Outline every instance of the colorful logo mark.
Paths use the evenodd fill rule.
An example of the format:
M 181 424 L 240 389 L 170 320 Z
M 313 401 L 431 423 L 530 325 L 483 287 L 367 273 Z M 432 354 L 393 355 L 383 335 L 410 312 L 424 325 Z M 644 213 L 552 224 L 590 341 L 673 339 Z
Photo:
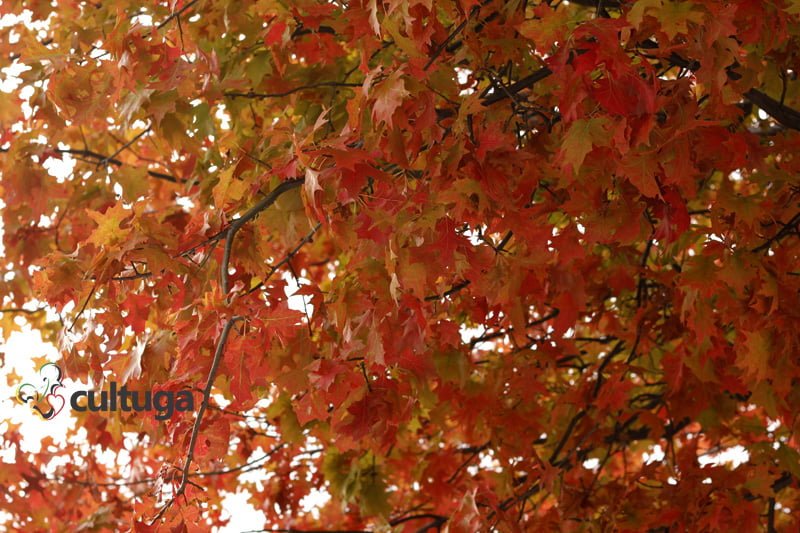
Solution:
M 29 383 L 23 383 L 17 388 L 16 397 L 21 404 L 30 406 L 33 411 L 44 420 L 51 420 L 63 410 L 66 404 L 65 398 L 60 394 L 56 394 L 57 389 L 63 388 L 62 378 L 63 374 L 59 366 L 54 363 L 46 363 L 39 369 L 40 382 L 39 386 Z

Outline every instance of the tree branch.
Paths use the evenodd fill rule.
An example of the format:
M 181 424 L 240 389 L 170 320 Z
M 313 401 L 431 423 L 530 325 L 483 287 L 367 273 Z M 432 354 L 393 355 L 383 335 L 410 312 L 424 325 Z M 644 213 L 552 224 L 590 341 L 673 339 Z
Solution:
M 509 326 L 508 328 L 476 337 L 470 340 L 470 346 L 473 347 L 478 343 L 488 341 L 505 335 L 513 331 L 513 326 Z M 550 313 L 540 318 L 527 323 L 525 327 L 532 327 L 548 321 L 559 315 L 559 309 L 555 309 Z
M 317 533 L 373 533 L 372 530 L 366 529 L 298 529 L 291 528 L 287 529 L 249 529 L 242 533 Z
M 156 27 L 156 29 L 161 29 L 172 20 L 182 15 L 186 11 L 191 8 L 195 4 L 196 4 L 198 0 L 191 0 L 179 10 L 173 13 L 166 18 L 160 23 Z
M 152 520 L 151 525 L 160 519 L 166 511 L 171 507 L 175 500 L 185 492 L 190 476 L 189 471 L 194 456 L 194 452 L 199 434 L 202 420 L 209 403 L 211 392 L 218 368 L 222 358 L 229 334 L 236 322 L 242 319 L 243 317 L 233 316 L 225 323 L 213 358 L 206 385 L 203 392 L 203 398 L 196 417 L 191 436 L 185 463 L 182 470 L 182 477 L 178 488 L 170 499 L 160 510 Z
M 773 244 L 778 242 L 797 228 L 800 223 L 800 213 L 797 213 L 772 237 L 768 239 L 763 243 L 752 250 L 753 253 L 757 253 L 768 250 Z
M 525 89 L 531 87 L 536 83 L 550 76 L 553 72 L 548 67 L 544 67 L 521 79 L 507 87 L 505 91 L 497 91 L 483 99 L 482 106 L 489 106 L 507 99 Z
M 169 508 L 173 505 L 174 501 L 184 493 L 189 482 L 189 469 L 194 456 L 194 451 L 204 414 L 209 405 L 211 391 L 230 331 L 233 327 L 243 317 L 233 316 L 225 323 L 213 358 L 206 385 L 203 391 L 203 399 L 199 408 L 190 439 L 186 460 L 184 464 L 182 478 L 178 488 L 167 503 L 163 506 L 151 521 L 151 525 L 158 521 Z M 248 222 L 258 216 L 259 213 L 271 205 L 285 192 L 303 184 L 304 178 L 297 178 L 285 181 L 280 184 L 239 218 L 234 220 L 225 232 L 225 248 L 223 260 L 220 270 L 221 285 L 224 293 L 228 293 L 229 277 L 228 271 L 233 240 L 237 232 Z
M 767 533 L 777 533 L 775 526 L 775 510 L 776 500 L 773 496 L 768 499 L 767 525 Z
M 558 456 L 566 444 L 579 421 L 588 413 L 582 409 L 572 417 L 564 433 L 554 449 L 549 459 L 550 464 L 555 465 L 557 461 Z
M 316 232 L 321 228 L 321 223 L 318 223 L 284 258 L 271 267 L 270 271 L 264 279 L 248 291 L 248 294 L 253 292 L 264 286 L 274 273 L 284 265 L 288 263 L 299 251 L 304 245 L 311 241 Z
M 120 148 L 111 155 L 104 158 L 97 163 L 98 167 L 102 165 L 106 164 L 112 159 L 113 159 L 123 151 L 128 148 L 140 138 L 152 130 L 152 126 L 148 126 L 147 128 L 122 145 Z
M 324 81 L 296 87 L 285 91 L 270 93 L 258 93 L 253 91 L 245 92 L 230 91 L 224 93 L 224 96 L 232 98 L 251 98 L 255 99 L 276 98 L 287 96 L 295 93 L 301 91 L 324 87 L 361 87 L 364 83 L 352 82 Z
M 40 307 L 36 309 L 14 308 L 4 308 L 0 309 L 0 314 L 7 313 L 11 314 L 12 313 L 27 314 L 31 315 L 32 314 L 36 314 L 46 310 L 46 307 Z
M 92 287 L 91 291 L 84 301 L 80 309 L 69 328 L 68 331 L 72 331 L 76 323 L 80 318 L 83 314 L 86 309 L 89 302 L 93 295 L 94 295 L 97 288 L 97 283 L 95 282 Z
M 800 111 L 787 106 L 757 89 L 751 89 L 743 94 L 744 98 L 756 105 L 782 125 L 790 129 L 800 130 Z M 550 76 L 553 72 L 546 66 L 523 78 L 506 88 L 505 92 L 497 91 L 483 99 L 483 106 L 489 106 L 511 97 L 521 91 Z M 691 70 L 698 70 L 701 66 L 697 60 L 687 60 L 672 52 L 667 60 L 675 65 Z M 640 46 L 651 49 L 657 48 L 657 44 L 651 41 L 646 41 Z M 730 79 L 739 79 L 739 75 L 729 68 L 727 74 Z
M 465 280 L 454 285 L 449 289 L 440 295 L 436 294 L 427 296 L 423 299 L 426 301 L 436 301 L 444 298 L 456 293 L 471 284 L 469 280 Z
M 224 475 L 232 473 L 240 472 L 244 473 L 253 470 L 258 465 L 273 455 L 282 448 L 286 446 L 286 443 L 280 443 L 272 448 L 264 455 L 235 467 L 211 471 L 202 471 L 188 474 L 190 478 L 197 477 L 207 477 Z M 101 482 L 85 481 L 77 479 L 65 477 L 47 477 L 47 481 L 54 481 L 60 483 L 68 483 L 86 486 L 103 487 L 126 486 L 133 486 L 153 483 L 159 480 L 161 477 L 156 477 L 130 481 L 119 481 Z
M 228 272 L 233 241 L 236 234 L 245 224 L 256 217 L 262 211 L 274 203 L 284 192 L 298 187 L 304 182 L 304 178 L 296 178 L 285 181 L 280 184 L 239 218 L 233 221 L 225 233 L 225 246 L 222 264 L 220 270 L 221 288 L 226 295 L 229 289 L 229 276 Z
M 124 166 L 123 162 L 113 157 L 108 157 L 93 151 L 85 149 L 70 149 L 54 148 L 55 153 L 66 154 L 93 159 L 99 164 L 110 164 L 116 166 Z M 174 183 L 186 183 L 188 180 L 148 169 L 147 174 L 154 178 Z
M 479 6 L 474 6 L 465 20 L 460 23 L 448 36 L 442 43 L 440 43 L 431 55 L 424 67 L 423 70 L 427 71 L 434 62 L 441 54 L 452 40 L 463 30 L 471 19 L 479 10 Z
M 800 130 L 800 112 L 783 104 L 779 101 L 756 89 L 752 89 L 743 94 L 747 99 L 772 117 L 779 123 L 784 126 L 791 129 Z

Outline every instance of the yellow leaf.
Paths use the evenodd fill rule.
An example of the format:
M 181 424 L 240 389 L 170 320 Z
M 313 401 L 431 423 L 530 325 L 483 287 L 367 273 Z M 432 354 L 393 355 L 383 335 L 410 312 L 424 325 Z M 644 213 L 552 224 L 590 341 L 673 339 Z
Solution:
M 236 166 L 232 165 L 220 172 L 218 183 L 214 186 L 213 191 L 214 202 L 217 207 L 223 207 L 228 203 L 232 201 L 238 201 L 242 199 L 247 187 L 244 181 L 235 179 L 233 176 Z
M 132 211 L 125 209 L 122 203 L 117 203 L 103 213 L 97 211 L 87 210 L 88 215 L 98 226 L 89 237 L 88 241 L 98 247 L 106 247 L 113 246 L 122 242 L 128 237 L 131 231 L 131 227 L 122 228 L 122 224 L 132 215 Z
M 148 194 L 150 183 L 146 168 L 141 167 L 125 166 L 119 167 L 114 173 L 113 178 L 122 186 L 122 197 L 125 202 L 131 203 Z

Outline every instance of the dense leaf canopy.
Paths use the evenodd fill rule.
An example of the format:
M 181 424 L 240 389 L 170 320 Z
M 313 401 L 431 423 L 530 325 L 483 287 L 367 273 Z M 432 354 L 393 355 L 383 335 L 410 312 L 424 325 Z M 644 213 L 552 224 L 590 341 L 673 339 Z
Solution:
M 196 408 L 158 421 L 152 412 L 73 412 L 78 421 L 66 447 L 46 438 L 39 453 L 22 452 L 19 427 L 6 421 L 2 440 L 17 460 L 0 468 L 0 507 L 8 527 L 27 530 L 203 530 L 223 523 L 222 494 L 245 490 L 271 528 L 388 531 L 708 531 L 795 530 L 800 507 L 797 414 L 800 407 L 800 237 L 800 83 L 797 79 L 800 23 L 798 0 L 594 0 L 539 2 L 522 0 L 72 1 L 3 0 L 0 11 L 0 64 L 5 92 L 0 98 L 0 157 L 3 245 L 0 327 L 4 338 L 27 323 L 58 347 L 65 376 L 99 391 L 113 381 L 132 390 L 193 391 Z M 721 459 L 735 449 L 741 465 Z

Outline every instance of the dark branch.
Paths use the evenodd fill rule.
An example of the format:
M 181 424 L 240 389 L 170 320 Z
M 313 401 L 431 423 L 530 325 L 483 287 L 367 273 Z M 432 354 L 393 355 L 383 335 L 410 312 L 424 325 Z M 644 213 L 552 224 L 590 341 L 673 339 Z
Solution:
M 194 452 L 197 442 L 203 417 L 206 410 L 209 404 L 211 392 L 227 341 L 230 332 L 236 322 L 243 318 L 234 315 L 225 324 L 219 339 L 203 393 L 203 398 L 197 413 L 191 436 L 185 463 L 182 470 L 182 476 L 180 484 L 170 500 L 165 504 L 151 521 L 151 525 L 158 521 L 161 517 L 184 492 L 189 482 L 190 475 L 189 471 L 194 456 Z
M 26 314 L 36 314 L 46 310 L 46 307 L 41 307 L 36 309 L 14 308 L 6 308 L 0 309 L 0 314 L 5 313 L 9 313 L 9 314 L 13 313 Z
M 466 287 L 471 283 L 468 279 L 454 285 L 449 289 L 440 295 L 436 294 L 424 297 L 425 301 L 436 301 L 447 297 L 451 295 L 456 293 Z
M 513 327 L 509 326 L 508 328 L 476 337 L 470 340 L 470 346 L 474 347 L 476 344 L 498 338 L 510 333 L 513 331 Z M 556 317 L 559 313 L 559 309 L 554 309 L 551 313 L 533 321 L 527 323 L 526 327 L 531 327 L 542 324 Z
M 112 159 L 113 159 L 123 151 L 128 148 L 140 138 L 152 130 L 150 125 L 147 128 L 135 136 L 129 141 L 124 144 L 116 151 L 111 155 L 100 160 L 97 164 L 99 166 L 106 164 Z
M 113 157 L 108 157 L 90 150 L 70 149 L 55 148 L 55 152 L 63 154 L 67 154 L 96 160 L 97 164 L 110 164 L 116 166 L 121 166 L 125 163 Z M 187 180 L 156 171 L 147 170 L 148 175 L 155 178 L 174 183 L 185 183 Z
M 543 67 L 537 71 L 521 79 L 505 88 L 505 91 L 496 91 L 492 94 L 483 99 L 483 106 L 489 106 L 509 98 L 523 90 L 531 87 L 538 82 L 550 76 L 553 72 L 547 67 Z
M 763 110 L 783 126 L 791 129 L 800 130 L 800 111 L 787 106 L 757 89 L 750 89 L 742 95 L 748 100 Z M 488 106 L 507 99 L 551 75 L 552 71 L 548 67 L 544 67 L 507 87 L 505 91 L 497 91 L 483 99 L 483 105 Z M 672 52 L 667 60 L 673 64 L 694 71 L 702 67 L 697 60 L 687 60 Z M 657 44 L 651 41 L 646 41 L 640 44 L 643 48 L 651 49 L 658 48 Z M 741 76 L 729 67 L 727 70 L 728 78 L 737 79 Z
M 782 239 L 794 231 L 800 223 L 800 213 L 796 213 L 789 222 L 784 225 L 774 236 L 768 239 L 763 243 L 752 250 L 755 253 L 757 253 L 768 250 L 772 245 L 777 243 Z
M 274 189 L 239 218 L 234 220 L 226 231 L 225 236 L 226 239 L 223 260 L 220 272 L 222 291 L 228 293 L 228 272 L 233 241 L 236 234 L 245 224 L 256 217 L 262 211 L 274 203 L 280 195 L 287 191 L 298 187 L 304 182 L 304 178 L 295 178 L 283 182 Z
M 195 4 L 196 4 L 198 0 L 193 0 L 189 2 L 179 10 L 173 13 L 156 26 L 156 29 L 160 29 L 170 22 L 172 20 L 176 18 L 181 16 L 184 12 L 191 8 Z
M 285 91 L 272 93 L 259 93 L 251 91 L 247 92 L 237 92 L 233 91 L 224 93 L 224 96 L 232 98 L 252 98 L 256 99 L 273 98 L 277 98 L 287 96 L 295 93 L 301 91 L 324 87 L 359 87 L 363 85 L 362 83 L 352 82 L 325 81 L 296 87 Z
M 272 275 L 284 265 L 288 263 L 299 251 L 304 245 L 311 241 L 314 235 L 321 227 L 321 223 L 318 223 L 284 258 L 274 265 L 271 268 L 265 279 L 248 291 L 248 294 L 253 292 L 264 286 L 266 282 L 270 279 Z
M 466 26 L 471 19 L 479 10 L 479 6 L 474 6 L 466 19 L 459 24 L 448 36 L 442 43 L 440 43 L 434 51 L 425 65 L 423 70 L 427 71 L 429 68 L 453 40 Z

